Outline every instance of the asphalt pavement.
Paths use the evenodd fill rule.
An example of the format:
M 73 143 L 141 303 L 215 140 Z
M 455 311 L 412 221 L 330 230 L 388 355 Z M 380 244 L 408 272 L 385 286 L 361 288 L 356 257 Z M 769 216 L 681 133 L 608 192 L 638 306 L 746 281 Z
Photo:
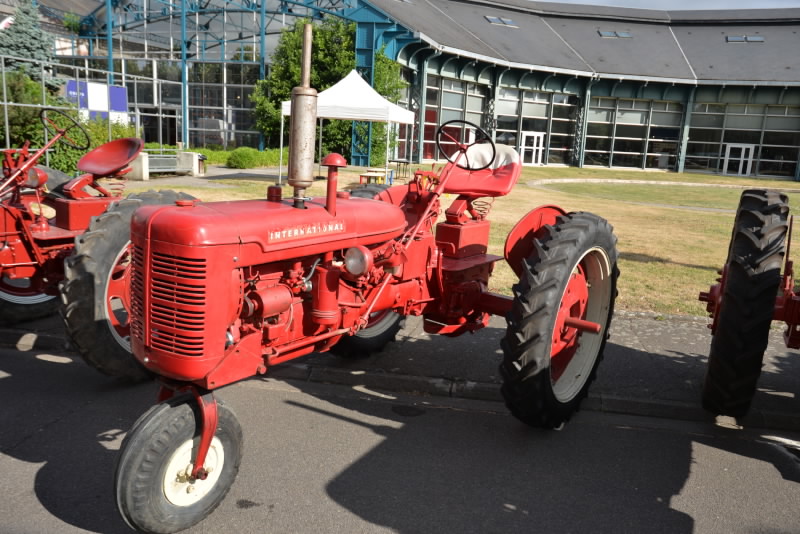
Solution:
M 597 377 L 583 406 L 587 410 L 697 421 L 713 419 L 700 407 L 700 395 L 711 337 L 707 319 L 681 316 L 668 317 L 617 311 L 611 326 L 611 334 Z M 453 338 L 425 334 L 420 318 L 408 318 L 396 341 L 383 351 L 365 359 L 353 360 L 341 359 L 329 354 L 314 354 L 276 366 L 267 372 L 270 377 L 303 381 L 342 384 L 368 389 L 501 402 L 498 366 L 502 358 L 500 341 L 505 331 L 505 319 L 493 317 L 488 327 L 476 333 Z M 800 430 L 800 354 L 784 347 L 781 329 L 773 328 L 758 388 L 750 413 L 738 423 L 746 427 Z M 69 354 L 69 345 L 58 316 L 12 327 L 0 328 L 0 345 L 24 351 L 46 351 Z

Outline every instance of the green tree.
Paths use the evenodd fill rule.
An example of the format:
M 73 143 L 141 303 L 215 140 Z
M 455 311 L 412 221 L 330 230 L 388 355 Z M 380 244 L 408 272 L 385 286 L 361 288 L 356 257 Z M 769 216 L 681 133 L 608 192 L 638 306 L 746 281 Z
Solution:
M 5 145 L 7 136 L 9 147 L 19 147 L 26 141 L 41 135 L 41 124 L 38 118 L 39 108 L 22 106 L 14 104 L 42 104 L 42 86 L 33 80 L 25 73 L 18 71 L 12 71 L 5 74 L 8 125 L 8 137 L 5 130 L 5 121 L 0 121 L 0 143 Z M 45 98 L 50 98 L 46 93 Z
M 279 134 L 281 117 L 280 108 L 282 101 L 290 100 L 292 88 L 300 84 L 303 29 L 308 20 L 299 19 L 289 28 L 283 31 L 271 58 L 271 67 L 267 78 L 257 82 L 252 98 L 255 104 L 256 125 L 266 136 L 268 145 L 274 147 L 280 144 Z M 311 86 L 321 92 L 341 80 L 355 65 L 355 24 L 335 17 L 329 17 L 315 24 L 312 46 Z M 324 121 L 323 152 L 332 151 L 349 154 L 351 125 L 350 121 Z
M 14 22 L 7 29 L 0 31 L 0 55 L 11 56 L 25 60 L 33 60 L 35 64 L 14 59 L 5 59 L 5 70 L 22 70 L 27 72 L 32 79 L 37 81 L 41 79 L 41 71 L 37 63 L 48 61 L 51 56 L 53 45 L 53 36 L 41 29 L 39 22 L 39 16 L 38 9 L 29 2 L 21 2 L 14 14 Z
M 294 25 L 283 32 L 276 48 L 271 57 L 271 68 L 267 78 L 257 83 L 252 98 L 255 104 L 256 125 L 267 137 L 268 146 L 279 146 L 280 112 L 281 101 L 290 100 L 292 88 L 300 84 L 303 27 L 307 20 L 297 20 Z M 356 66 L 355 49 L 355 24 L 335 17 L 329 17 L 315 24 L 313 36 L 311 86 L 321 92 L 344 78 Z M 377 92 L 393 101 L 398 99 L 405 85 L 400 75 L 400 66 L 381 51 L 376 54 L 374 87 Z M 339 152 L 349 159 L 353 125 L 352 121 L 323 120 L 322 153 Z M 373 153 L 385 153 L 385 124 L 379 132 L 373 129 Z M 385 158 L 381 154 L 380 162 Z M 289 139 L 286 131 L 285 140 Z
M 375 53 L 373 81 L 375 90 L 391 102 L 396 102 L 400 99 L 407 84 L 402 77 L 400 65 L 385 55 L 385 46 Z M 372 149 L 370 153 L 370 165 L 378 167 L 384 165 L 386 158 L 386 130 L 390 125 L 378 122 L 372 124 Z M 396 136 L 392 135 L 389 140 L 391 151 L 396 143 Z

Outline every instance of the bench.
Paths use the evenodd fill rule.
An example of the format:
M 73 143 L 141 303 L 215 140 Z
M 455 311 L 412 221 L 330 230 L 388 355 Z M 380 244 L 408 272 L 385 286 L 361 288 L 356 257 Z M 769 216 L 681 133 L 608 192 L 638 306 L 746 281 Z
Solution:
M 193 152 L 180 152 L 173 154 L 153 154 L 142 151 L 131 164 L 133 170 L 130 172 L 130 179 L 146 181 L 149 180 L 151 174 L 186 174 L 192 176 L 198 176 L 202 174 L 203 167 L 200 162 L 204 159 L 201 154 Z
M 150 174 L 158 173 L 177 174 L 182 174 L 191 173 L 192 171 L 191 163 L 188 165 L 178 160 L 181 159 L 178 154 L 171 155 L 165 154 L 154 155 L 149 154 L 148 169 Z

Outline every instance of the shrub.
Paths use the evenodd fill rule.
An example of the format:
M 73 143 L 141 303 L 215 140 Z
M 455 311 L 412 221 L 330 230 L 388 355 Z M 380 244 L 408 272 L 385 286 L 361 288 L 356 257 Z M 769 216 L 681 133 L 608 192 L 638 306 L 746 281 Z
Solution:
M 258 150 L 248 147 L 240 147 L 231 152 L 227 160 L 227 166 L 231 168 L 243 169 L 252 168 L 260 166 L 259 161 L 260 159 Z
M 270 149 L 263 151 L 259 151 L 253 148 L 247 147 L 240 147 L 230 152 L 226 164 L 228 167 L 241 169 L 263 167 L 278 167 L 280 160 L 280 149 Z M 284 147 L 284 156 L 283 161 L 284 165 L 288 165 L 288 149 Z

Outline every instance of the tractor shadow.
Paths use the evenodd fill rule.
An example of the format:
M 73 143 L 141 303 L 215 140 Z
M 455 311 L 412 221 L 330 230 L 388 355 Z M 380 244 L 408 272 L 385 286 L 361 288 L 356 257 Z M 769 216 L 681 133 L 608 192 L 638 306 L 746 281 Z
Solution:
M 624 252 L 620 252 L 619 259 L 622 260 L 640 263 L 654 264 L 668 264 L 715 273 L 720 268 L 705 265 L 701 265 L 678 262 L 647 254 Z
M 774 468 L 785 481 L 800 482 L 800 464 L 780 444 L 743 438 L 740 431 L 721 428 L 700 407 L 700 391 L 705 370 L 708 336 L 704 324 L 684 325 L 675 332 L 666 323 L 656 321 L 635 327 L 620 320 L 613 332 L 630 328 L 635 332 L 607 345 L 606 356 L 584 409 L 560 432 L 534 430 L 525 426 L 506 414 L 504 405 L 495 404 L 493 416 L 465 409 L 438 406 L 434 397 L 402 404 L 372 399 L 371 403 L 344 397 L 319 397 L 336 407 L 329 410 L 294 402 L 293 406 L 351 425 L 370 428 L 384 439 L 328 483 L 325 490 L 333 500 L 370 523 L 402 533 L 433 532 L 644 532 L 687 533 L 696 531 L 695 518 L 671 506 L 687 489 L 698 447 L 708 447 L 735 457 L 760 461 Z M 400 343 L 414 357 L 406 366 L 394 353 L 376 355 L 360 364 L 364 367 L 377 367 L 376 361 L 391 361 L 395 373 L 411 373 L 427 357 L 492 360 L 477 367 L 499 363 L 492 344 L 504 334 L 499 328 L 488 328 L 469 340 L 432 339 L 429 344 Z M 676 421 L 670 430 L 658 428 L 641 432 L 595 410 L 624 411 L 623 404 L 603 404 L 610 399 L 629 399 L 625 405 L 636 415 L 646 415 L 654 410 L 657 416 L 685 421 L 691 431 Z M 797 409 L 797 397 L 786 394 L 781 410 Z M 312 384 L 292 382 L 302 390 L 314 396 Z M 365 424 L 362 417 L 383 419 L 387 424 Z M 660 348 L 647 350 L 653 335 Z M 759 421 L 757 414 L 743 422 L 748 426 Z M 352 363 L 337 362 L 331 366 L 354 367 Z M 767 382 L 774 381 L 768 362 Z M 451 376 L 457 373 L 440 371 L 438 376 Z M 760 390 L 755 407 L 766 393 Z M 354 415 L 343 417 L 341 408 Z
M 118 450 L 125 432 L 152 403 L 156 394 L 155 384 L 126 385 L 100 374 L 86 365 L 77 354 L 60 351 L 34 349 L 26 351 L 0 347 L 0 402 L 4 407 L 0 417 L 0 463 L 3 474 L 0 491 L 5 496 L 0 506 L 0 515 L 7 518 L 9 531 L 56 531 L 60 522 L 88 531 L 109 534 L 130 532 L 118 514 L 114 500 L 113 481 Z M 46 519 L 48 513 L 58 520 Z M 29 495 L 32 489 L 36 500 Z

